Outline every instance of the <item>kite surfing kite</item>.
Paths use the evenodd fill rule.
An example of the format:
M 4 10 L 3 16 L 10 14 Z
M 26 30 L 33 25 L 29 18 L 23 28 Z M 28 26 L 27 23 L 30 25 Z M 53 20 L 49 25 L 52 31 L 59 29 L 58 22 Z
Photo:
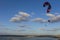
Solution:
M 48 6 L 47 12 L 48 14 L 51 10 L 51 6 L 49 2 L 44 2 L 43 7 Z
M 48 2 L 44 2 L 43 7 L 44 7 L 48 6 L 47 11 L 48 14 L 51 10 L 51 4 Z M 48 20 L 49 23 L 52 21 Z

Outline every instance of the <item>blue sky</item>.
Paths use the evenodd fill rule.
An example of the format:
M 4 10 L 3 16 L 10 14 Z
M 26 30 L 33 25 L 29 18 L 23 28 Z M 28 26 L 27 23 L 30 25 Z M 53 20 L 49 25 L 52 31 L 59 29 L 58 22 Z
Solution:
M 8 21 L 13 17 L 15 16 L 13 15 L 16 15 L 20 12 L 24 12 L 32 16 L 31 18 L 30 16 L 30 20 L 37 18 L 49 19 L 48 18 L 50 17 L 46 16 L 46 13 L 47 7 L 43 7 L 43 3 L 47 1 L 50 2 L 50 3 L 52 7 L 51 12 L 49 13 L 53 14 L 57 14 L 55 13 L 60 14 L 60 0 L 52 0 L 54 1 L 50 0 L 0 0 L 0 26 L 1 30 L 0 28 L 0 33 L 9 33 L 7 34 L 11 33 L 9 34 L 15 34 L 15 32 L 16 34 L 21 34 L 19 35 L 24 34 L 40 34 L 38 35 L 45 34 L 52 34 L 50 35 L 56 34 L 60 34 L 59 30 L 57 31 L 52 32 L 54 31 L 43 31 L 43 29 L 50 30 L 54 28 L 60 28 L 60 24 L 59 26 L 60 22 L 50 23 L 39 23 L 30 21 L 17 23 Z M 17 25 L 21 25 L 25 26 L 25 25 L 29 27 L 30 28 L 24 27 L 22 28 Z M 16 33 L 16 29 L 17 30 L 26 30 L 24 31 L 17 31 L 18 32 Z M 9 31 L 6 30 L 6 28 L 10 28 L 8 29 Z M 40 31 L 40 29 L 41 29 L 41 30 Z M 14 32 L 14 30 L 15 30 L 15 31 Z

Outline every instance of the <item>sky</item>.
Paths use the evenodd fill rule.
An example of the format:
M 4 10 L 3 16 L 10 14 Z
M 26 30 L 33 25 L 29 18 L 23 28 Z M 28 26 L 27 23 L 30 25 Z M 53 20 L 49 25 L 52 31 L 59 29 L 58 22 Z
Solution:
M 21 35 L 60 35 L 60 0 L 0 0 L 0 34 L 8 34 Z M 48 1 L 51 5 L 52 7 L 50 13 L 48 13 L 50 14 L 46 13 L 48 6 L 44 7 L 43 8 L 43 3 Z M 46 22 L 49 18 L 51 21 L 51 23 Z

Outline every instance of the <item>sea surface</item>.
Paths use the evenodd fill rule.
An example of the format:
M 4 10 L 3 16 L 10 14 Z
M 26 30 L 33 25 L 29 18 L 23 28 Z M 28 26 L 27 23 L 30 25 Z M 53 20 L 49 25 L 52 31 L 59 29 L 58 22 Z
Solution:
M 47 37 L 31 37 L 33 38 L 25 37 L 0 37 L 0 40 L 59 40 L 57 38 L 53 38 Z

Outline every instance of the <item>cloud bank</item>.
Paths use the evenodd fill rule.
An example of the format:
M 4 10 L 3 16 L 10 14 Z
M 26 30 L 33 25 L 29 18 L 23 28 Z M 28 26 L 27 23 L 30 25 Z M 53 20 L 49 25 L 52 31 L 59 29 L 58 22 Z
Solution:
M 20 12 L 9 20 L 12 22 L 24 22 L 22 21 L 26 22 L 24 21 L 29 21 L 30 14 L 24 12 Z
M 43 18 L 36 18 L 31 21 L 35 22 L 44 23 L 49 23 L 47 22 L 51 23 L 60 22 L 60 15 L 57 15 L 51 14 L 50 13 L 45 15 L 49 18 L 46 20 Z
M 55 22 L 60 22 L 60 15 L 59 15 L 47 14 L 48 17 L 49 15 L 49 19 L 47 20 L 51 20 L 49 21 L 54 23 Z
M 43 19 L 43 18 L 36 18 L 31 21 L 35 22 L 46 23 L 48 21 Z
M 52 23 L 56 22 L 60 22 L 60 15 L 50 14 L 50 13 L 45 15 L 48 17 L 50 17 L 46 20 L 43 18 L 36 18 L 32 19 L 32 22 L 36 22 L 43 23 L 48 23 L 48 22 Z M 18 12 L 18 14 L 11 18 L 10 21 L 13 22 L 25 22 L 30 20 L 31 22 L 30 16 L 31 18 L 31 15 L 25 12 Z

